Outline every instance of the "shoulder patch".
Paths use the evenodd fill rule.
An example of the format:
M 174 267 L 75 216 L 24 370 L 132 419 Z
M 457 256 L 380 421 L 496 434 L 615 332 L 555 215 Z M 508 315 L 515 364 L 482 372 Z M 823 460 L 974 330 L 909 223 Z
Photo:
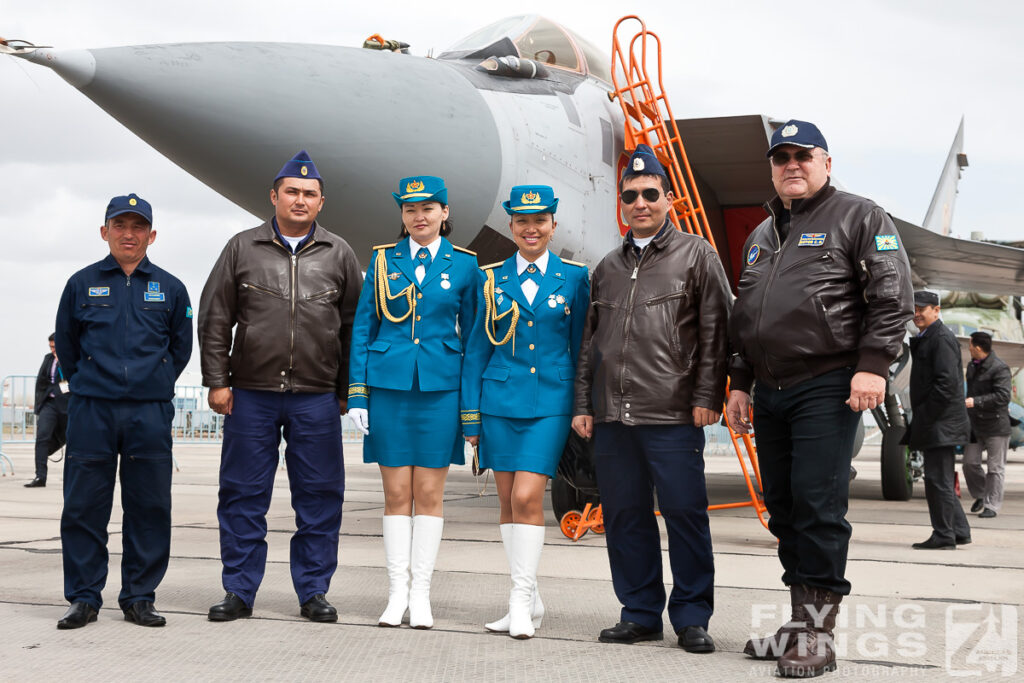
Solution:
M 875 241 L 876 251 L 895 251 L 899 250 L 899 245 L 897 236 L 894 233 L 889 235 L 875 235 Z
M 455 250 L 461 252 L 471 255 L 475 257 L 477 256 L 476 252 L 463 248 L 458 246 L 452 245 Z
M 374 250 L 380 250 L 394 247 L 398 244 L 396 243 L 389 243 L 391 244 L 376 245 L 371 248 Z
M 488 264 L 480 267 L 481 270 L 486 270 L 500 266 L 505 262 L 503 261 Z
M 563 263 L 574 266 L 581 267 L 586 267 L 585 263 L 564 259 L 565 258 L 561 259 Z

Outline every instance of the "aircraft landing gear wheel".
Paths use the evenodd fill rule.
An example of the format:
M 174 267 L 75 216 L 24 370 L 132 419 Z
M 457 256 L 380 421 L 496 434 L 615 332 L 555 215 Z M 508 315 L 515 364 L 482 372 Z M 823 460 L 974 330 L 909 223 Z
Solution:
M 909 460 L 909 449 L 900 443 L 906 429 L 898 427 L 890 427 L 883 432 L 881 450 L 881 478 L 883 498 L 887 500 L 904 501 L 908 500 L 912 497 L 913 489 L 913 476 Z
M 572 510 L 565 513 L 560 520 L 560 529 L 565 536 L 570 539 L 575 539 L 576 532 L 582 519 L 581 513 L 576 510 Z M 580 536 L 581 537 L 586 534 L 586 529 Z
M 587 521 L 595 524 L 589 529 L 598 534 L 605 534 L 605 528 L 603 524 L 603 512 L 600 507 L 594 506 L 588 514 Z

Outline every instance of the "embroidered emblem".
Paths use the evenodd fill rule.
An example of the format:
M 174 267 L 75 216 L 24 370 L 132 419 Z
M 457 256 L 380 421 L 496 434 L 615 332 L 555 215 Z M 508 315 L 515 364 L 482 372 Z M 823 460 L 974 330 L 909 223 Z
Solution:
M 144 302 L 165 302 L 165 293 L 144 292 Z
M 641 157 L 635 157 L 632 163 L 632 169 L 635 171 L 643 171 L 645 168 L 645 163 Z
M 425 187 L 423 182 L 419 180 L 413 180 L 408 183 L 406 187 L 406 193 L 413 193 L 422 191 Z
M 147 283 L 147 292 L 160 293 L 160 283 L 151 281 Z
M 88 296 L 93 297 L 102 297 L 109 296 L 110 292 L 110 287 L 98 287 L 89 287 Z
M 799 236 L 798 247 L 812 246 L 813 247 L 819 247 L 824 244 L 826 237 L 826 233 L 804 233 Z
M 533 191 L 523 194 L 521 198 L 522 203 L 530 205 L 537 204 L 542 200 L 539 194 Z
M 747 265 L 753 265 L 757 261 L 760 252 L 760 248 L 758 244 L 753 244 L 748 251 L 746 258 Z
M 781 132 L 781 137 L 791 137 L 797 134 L 798 130 L 797 126 L 792 124 L 783 128 Z
M 188 306 L 190 307 L 186 307 L 186 311 L 185 316 L 188 320 L 189 319 L 193 318 L 193 311 L 192 307 Z
M 876 235 L 875 238 L 876 251 L 894 251 L 899 249 L 898 240 L 896 235 Z

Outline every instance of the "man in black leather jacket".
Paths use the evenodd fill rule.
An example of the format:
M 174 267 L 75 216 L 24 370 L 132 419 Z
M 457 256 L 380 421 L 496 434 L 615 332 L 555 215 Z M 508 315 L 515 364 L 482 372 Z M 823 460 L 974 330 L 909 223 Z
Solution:
M 963 465 L 964 476 L 971 496 L 975 499 L 970 511 L 980 513 L 979 518 L 990 518 L 996 516 L 1003 499 L 1005 465 L 1011 430 L 1008 408 L 1012 393 L 1012 380 L 1009 366 L 993 353 L 991 335 L 982 331 L 971 333 L 969 349 L 973 361 L 967 366 L 966 379 L 967 389 L 965 402 L 971 425 L 971 442 L 965 446 Z M 987 474 L 981 463 L 983 451 L 987 452 Z
M 727 416 L 735 432 L 750 431 L 751 387 L 756 379 L 753 420 L 770 529 L 779 541 L 778 554 L 784 569 L 783 582 L 790 588 L 793 620 L 769 638 L 748 640 L 744 652 L 758 659 L 779 659 L 778 671 L 782 676 L 804 677 L 835 669 L 835 655 L 831 637 L 840 600 L 851 591 L 844 574 L 851 528 L 845 517 L 848 505 L 849 470 L 860 411 L 877 407 L 884 399 L 889 365 L 899 353 L 912 310 L 909 262 L 891 218 L 873 202 L 830 186 L 831 161 L 825 139 L 814 124 L 791 120 L 773 134 L 768 153 L 776 195 L 766 206 L 770 216 L 748 236 L 730 330 L 733 353 Z

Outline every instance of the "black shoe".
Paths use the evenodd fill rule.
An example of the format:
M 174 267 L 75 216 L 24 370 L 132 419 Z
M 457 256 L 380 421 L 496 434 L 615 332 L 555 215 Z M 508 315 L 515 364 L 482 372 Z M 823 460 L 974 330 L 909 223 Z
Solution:
M 75 629 L 83 627 L 97 620 L 97 610 L 90 605 L 84 602 L 73 602 L 62 618 L 57 622 L 57 628 L 61 630 Z
M 975 513 L 979 513 L 983 508 L 984 504 L 982 498 L 975 499 L 975 500 L 970 509 L 970 512 Z
M 996 511 L 990 508 L 986 508 L 979 514 L 979 518 L 993 518 L 997 516 Z
M 28 483 L 24 484 L 24 487 L 29 488 L 42 487 L 46 487 L 46 481 L 37 477 Z
M 948 541 L 940 541 L 933 536 L 923 542 L 911 544 L 914 549 L 928 549 L 951 550 L 956 549 L 956 543 Z
M 616 626 L 602 630 L 599 636 L 599 641 L 606 643 L 634 644 L 638 642 L 664 639 L 662 630 L 650 629 L 634 622 L 625 621 L 617 623 Z
M 147 601 L 138 601 L 123 610 L 125 620 L 142 626 L 151 627 L 161 627 L 166 625 L 166 619 L 160 613 L 156 611 L 153 602 Z
M 324 594 L 316 594 L 301 606 L 301 616 L 315 622 L 336 622 L 338 618 L 337 610 L 328 602 Z
M 957 546 L 971 544 L 972 540 L 971 536 L 961 537 L 957 536 L 955 542 Z
M 252 608 L 247 606 L 237 595 L 231 592 L 227 592 L 223 600 L 210 608 L 208 612 L 208 620 L 213 621 L 230 621 L 242 618 L 247 618 L 252 616 Z
M 713 640 L 703 627 L 697 626 L 686 626 L 678 634 L 678 644 L 686 651 L 690 653 L 711 653 L 715 651 L 715 645 Z

